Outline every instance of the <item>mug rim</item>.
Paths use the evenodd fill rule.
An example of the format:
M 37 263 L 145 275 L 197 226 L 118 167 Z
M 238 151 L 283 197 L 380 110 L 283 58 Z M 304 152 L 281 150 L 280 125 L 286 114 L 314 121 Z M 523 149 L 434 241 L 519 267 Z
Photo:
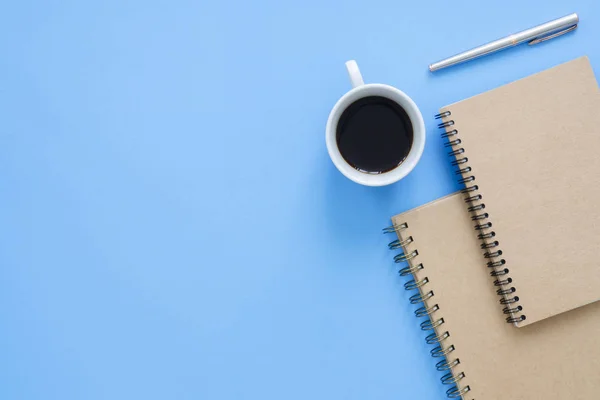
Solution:
M 402 91 L 390 85 L 377 83 L 360 85 L 352 89 L 343 95 L 336 103 L 329 115 L 326 128 L 326 143 L 329 155 L 338 170 L 349 179 L 357 183 L 368 186 L 385 186 L 396 182 L 408 175 L 415 167 L 422 156 L 426 139 L 425 124 L 421 113 L 412 99 Z M 344 110 L 351 104 L 360 99 L 369 96 L 380 96 L 388 98 L 402 107 L 407 113 L 413 126 L 413 143 L 407 156 L 404 161 L 392 170 L 378 174 L 370 174 L 358 171 L 345 160 L 338 149 L 336 137 L 337 124 Z

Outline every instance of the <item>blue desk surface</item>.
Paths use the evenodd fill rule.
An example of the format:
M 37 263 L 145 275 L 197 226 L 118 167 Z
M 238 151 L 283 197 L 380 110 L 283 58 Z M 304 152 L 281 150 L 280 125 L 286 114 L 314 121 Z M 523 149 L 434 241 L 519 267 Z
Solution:
M 0 398 L 5 399 L 443 399 L 445 390 L 415 318 L 382 231 L 390 216 L 458 190 L 432 116 L 439 107 L 586 54 L 600 75 L 600 3 L 596 0 L 504 2 L 360 1 L 240 2 L 110 0 L 101 2 L 66 2 L 18 1 L 6 5 L 0 17 L 0 325 Z M 414 98 L 426 120 L 428 141 L 421 163 L 405 180 L 386 188 L 361 187 L 345 179 L 329 161 L 324 142 L 325 121 L 333 104 L 350 87 L 343 64 L 348 59 L 357 59 L 366 82 L 383 82 L 396 86 Z M 429 74 L 427 64 L 462 50 L 572 12 L 581 14 L 580 30 L 537 47 L 521 47 L 436 74 Z

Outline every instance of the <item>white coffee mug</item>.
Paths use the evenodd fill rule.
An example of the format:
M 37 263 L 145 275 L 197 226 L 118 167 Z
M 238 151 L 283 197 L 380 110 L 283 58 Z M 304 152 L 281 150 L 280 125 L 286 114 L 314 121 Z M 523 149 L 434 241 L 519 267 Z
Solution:
M 413 170 L 423 153 L 426 137 L 424 121 L 420 111 L 412 99 L 399 89 L 383 84 L 365 84 L 355 60 L 346 62 L 346 66 L 353 88 L 339 99 L 333 108 L 328 119 L 326 129 L 326 143 L 329 154 L 334 164 L 341 173 L 354 182 L 369 186 L 384 186 L 397 182 Z M 395 168 L 387 172 L 376 174 L 361 172 L 346 162 L 341 154 L 337 145 L 336 132 L 339 119 L 347 107 L 359 99 L 369 96 L 381 96 L 392 100 L 405 110 L 411 121 L 413 129 L 413 141 L 412 146 L 405 160 Z

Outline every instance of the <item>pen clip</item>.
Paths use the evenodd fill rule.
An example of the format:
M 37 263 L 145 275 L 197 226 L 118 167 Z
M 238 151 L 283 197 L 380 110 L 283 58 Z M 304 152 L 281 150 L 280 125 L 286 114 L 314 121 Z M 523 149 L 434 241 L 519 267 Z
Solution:
M 575 24 L 565 29 L 549 35 L 536 38 L 528 42 L 528 45 L 533 45 L 538 44 L 543 42 L 560 36 L 567 33 L 575 30 L 578 26 L 578 24 Z

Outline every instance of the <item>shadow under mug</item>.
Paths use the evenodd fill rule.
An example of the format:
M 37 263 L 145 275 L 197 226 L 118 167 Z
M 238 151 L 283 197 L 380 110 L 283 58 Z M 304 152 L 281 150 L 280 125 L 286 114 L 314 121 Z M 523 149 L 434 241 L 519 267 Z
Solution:
M 383 84 L 365 84 L 355 60 L 346 62 L 346 66 L 353 88 L 339 99 L 333 108 L 329 116 L 326 127 L 326 143 L 329 155 L 337 169 L 345 176 L 356 183 L 368 186 L 384 186 L 397 182 L 413 170 L 421 157 L 425 146 L 426 135 L 424 121 L 421 113 L 412 99 L 399 89 Z M 392 100 L 405 110 L 411 121 L 413 128 L 413 141 L 412 146 L 405 160 L 392 170 L 378 174 L 372 174 L 361 172 L 346 162 L 341 154 L 337 145 L 336 132 L 339 119 L 347 107 L 359 99 L 370 96 L 381 96 Z

